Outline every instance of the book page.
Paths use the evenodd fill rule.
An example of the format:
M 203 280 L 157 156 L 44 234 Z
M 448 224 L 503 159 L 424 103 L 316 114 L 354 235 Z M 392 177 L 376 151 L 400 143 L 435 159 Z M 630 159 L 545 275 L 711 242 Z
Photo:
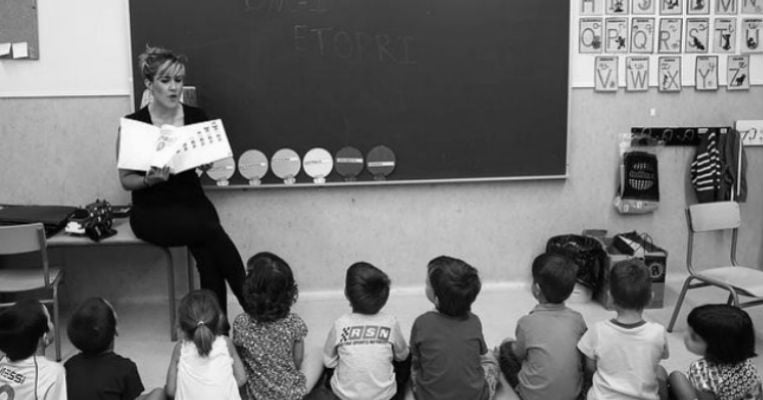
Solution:
M 152 149 L 154 148 L 160 132 L 159 128 L 149 124 L 125 118 L 120 118 L 120 124 L 118 162 L 118 169 L 124 169 L 142 171 L 146 171 L 150 169 L 153 153 Z
M 177 129 L 184 132 L 185 141 L 179 148 L 176 154 L 170 163 L 170 168 L 173 173 L 181 172 L 226 158 L 232 157 L 233 155 L 224 127 L 221 120 L 219 119 L 185 126 Z

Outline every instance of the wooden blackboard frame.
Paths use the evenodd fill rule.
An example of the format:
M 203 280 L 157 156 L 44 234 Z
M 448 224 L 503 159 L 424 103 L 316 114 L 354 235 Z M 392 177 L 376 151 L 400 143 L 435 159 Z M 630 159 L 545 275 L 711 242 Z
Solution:
M 132 55 L 140 54 L 147 44 L 166 46 L 189 56 L 188 84 L 197 86 L 200 105 L 213 117 L 223 119 L 237 157 L 247 149 L 256 148 L 271 156 L 277 149 L 288 147 L 303 155 L 312 147 L 324 147 L 333 153 L 349 144 L 365 153 L 379 143 L 393 149 L 397 156 L 396 170 L 384 181 L 376 181 L 366 170 L 354 183 L 345 183 L 335 172 L 327 178 L 327 186 L 390 183 L 426 183 L 450 181 L 486 181 L 566 178 L 569 86 L 569 4 L 546 0 L 480 0 L 468 3 L 457 0 L 390 0 L 383 4 L 366 0 L 220 0 L 215 2 L 168 0 L 160 2 L 132 0 L 130 4 Z M 352 36 L 359 41 L 367 35 L 376 37 L 374 57 L 349 59 L 334 54 L 341 49 L 341 39 Z M 334 49 L 327 50 L 317 38 L 320 32 L 333 32 Z M 134 93 L 141 93 L 144 85 L 138 69 L 134 69 Z M 231 180 L 231 187 L 248 187 L 238 172 Z M 284 184 L 269 171 L 263 186 Z M 303 171 L 297 177 L 297 188 L 312 181 Z M 386 40 L 397 40 L 398 47 L 381 48 Z

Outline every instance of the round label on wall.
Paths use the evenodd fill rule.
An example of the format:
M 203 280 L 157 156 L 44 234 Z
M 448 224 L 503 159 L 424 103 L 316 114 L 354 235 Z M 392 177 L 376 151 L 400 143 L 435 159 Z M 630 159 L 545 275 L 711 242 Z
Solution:
M 224 158 L 226 159 L 219 160 L 213 163 L 212 167 L 208 171 L 207 169 L 207 174 L 211 179 L 215 180 L 218 186 L 226 186 L 229 184 L 228 179 L 234 174 L 236 169 L 235 162 L 232 158 Z
M 284 183 L 293 184 L 296 176 L 299 172 L 301 168 L 301 163 L 299 155 L 292 149 L 285 148 L 277 151 L 271 158 L 271 169 L 276 176 L 284 180 Z
M 248 180 L 250 185 L 254 185 L 259 184 L 261 179 L 264 177 L 268 170 L 268 160 L 264 153 L 258 150 L 251 149 L 246 151 L 239 157 L 238 166 L 239 173 L 246 179 Z
M 395 167 L 396 163 L 395 154 L 391 149 L 383 145 L 379 145 L 371 149 L 368 154 L 366 160 L 368 171 L 373 175 L 375 180 L 384 180 L 387 176 L 391 174 Z
M 341 149 L 336 153 L 335 162 L 337 173 L 345 179 L 345 181 L 354 181 L 358 175 L 362 172 L 364 165 L 364 159 L 361 151 L 353 147 L 348 146 Z
M 303 167 L 307 175 L 313 178 L 314 183 L 325 183 L 325 177 L 329 175 L 333 168 L 333 159 L 330 153 L 326 150 L 322 148 L 313 148 L 305 154 L 303 162 Z

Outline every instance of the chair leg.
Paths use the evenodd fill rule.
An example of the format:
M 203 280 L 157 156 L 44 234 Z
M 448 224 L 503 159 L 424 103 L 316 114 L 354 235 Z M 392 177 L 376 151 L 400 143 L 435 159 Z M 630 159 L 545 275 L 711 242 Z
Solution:
M 672 332 L 675 323 L 679 313 L 686 294 L 689 288 L 690 283 L 693 278 L 692 276 L 688 276 L 685 281 L 676 303 L 669 323 L 667 328 L 667 332 Z
M 739 302 L 738 296 L 735 290 L 732 289 L 729 296 L 730 298 L 729 304 L 731 304 L 731 301 L 733 301 L 733 305 L 738 308 L 740 307 Z
M 729 291 L 729 295 L 727 301 L 727 305 L 730 305 L 734 304 L 734 297 L 731 291 L 730 293 Z
M 61 328 L 59 315 L 60 316 L 59 302 L 58 289 L 58 285 L 54 285 L 53 290 L 54 302 L 54 313 L 53 317 L 54 321 L 54 333 L 56 362 L 60 362 L 62 358 L 61 355 L 61 337 L 60 332 Z

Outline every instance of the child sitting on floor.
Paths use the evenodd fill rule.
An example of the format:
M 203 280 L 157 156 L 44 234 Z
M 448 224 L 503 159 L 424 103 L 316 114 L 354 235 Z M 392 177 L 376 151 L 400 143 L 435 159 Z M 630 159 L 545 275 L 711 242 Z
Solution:
M 583 380 L 582 360 L 576 344 L 587 328 L 581 314 L 566 307 L 564 303 L 573 291 L 577 276 L 577 266 L 561 255 L 541 254 L 532 262 L 532 293 L 539 303 L 528 315 L 521 317 L 517 323 L 515 341 L 505 340 L 500 347 L 499 364 L 506 379 L 522 400 L 570 400 L 577 399 L 581 392 Z

